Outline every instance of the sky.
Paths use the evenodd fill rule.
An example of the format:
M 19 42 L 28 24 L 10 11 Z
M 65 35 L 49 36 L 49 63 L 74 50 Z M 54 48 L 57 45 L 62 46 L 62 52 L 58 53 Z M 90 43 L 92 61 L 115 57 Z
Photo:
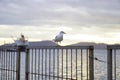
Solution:
M 19 38 L 19 37 L 21 33 L 25 35 L 29 41 L 34 41 L 51 40 L 61 31 L 68 33 L 64 35 L 64 39 L 61 44 L 62 45 L 66 45 L 73 44 L 79 42 L 92 42 L 101 43 L 116 44 L 120 43 L 120 0 L 0 0 L 0 44 L 8 43 L 12 43 L 13 42 L 13 38 L 15 39 Z

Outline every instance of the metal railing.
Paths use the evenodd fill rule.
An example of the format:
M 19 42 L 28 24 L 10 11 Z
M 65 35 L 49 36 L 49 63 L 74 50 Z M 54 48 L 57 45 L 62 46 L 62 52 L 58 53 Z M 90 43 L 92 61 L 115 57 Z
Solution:
M 93 47 L 91 46 L 64 46 L 38 47 L 30 47 L 25 49 L 25 51 L 23 50 L 19 47 L 12 47 L 2 46 L 4 47 L 0 47 L 0 80 L 94 80 L 94 60 L 97 60 L 101 62 L 105 62 L 104 61 L 97 59 L 99 58 L 94 57 Z M 119 63 L 120 55 L 119 57 L 120 49 L 120 45 L 108 45 L 107 48 L 108 53 L 107 54 L 107 62 L 104 63 L 107 63 L 107 80 L 118 80 L 120 79 L 119 74 L 120 73 L 119 70 L 120 66 Z M 24 67 L 24 71 L 21 71 L 21 65 L 26 66 Z M 26 58 L 23 60 L 23 57 Z M 22 50 L 23 51 L 25 52 L 21 52 Z M 24 78 L 20 78 L 23 77 L 24 75 Z M 22 77 L 21 75 L 22 72 Z
M 23 56 L 19 47 L 18 48 L 6 47 L 0 47 L 0 63 L 1 61 L 0 68 L 0 75 L 1 75 L 0 79 L 3 80 L 20 80 L 22 76 L 20 74 L 25 72 L 25 80 L 94 80 L 94 59 L 93 47 L 91 46 L 50 46 L 47 47 L 30 47 L 25 50 L 25 53 L 24 58 L 25 56 L 24 64 L 21 63 L 21 59 L 22 59 Z M 21 65 L 24 65 L 25 67 L 25 71 L 21 71 Z M 23 80 L 23 78 L 21 79 Z M 21 56 L 22 54 L 22 57 Z
M 16 69 L 18 65 L 17 58 L 18 54 L 14 51 L 17 49 L 11 47 L 7 48 L 9 47 L 0 47 L 0 80 L 16 80 L 17 75 L 15 75 L 19 73 L 17 69 Z
M 107 47 L 108 51 L 107 58 L 107 76 L 108 80 L 119 80 L 120 78 L 119 74 L 119 70 L 120 66 L 119 63 L 120 55 L 119 57 L 120 53 L 120 45 L 108 45 Z
M 27 56 L 26 61 L 27 64 L 28 62 L 26 69 L 27 73 L 26 71 L 27 77 L 26 75 L 26 80 L 94 80 L 94 62 L 92 58 L 94 57 L 93 52 L 93 47 L 87 46 L 80 46 L 76 47 L 70 46 L 61 46 L 57 47 L 37 47 L 29 48 L 26 55 Z M 29 69 L 28 67 L 29 65 Z

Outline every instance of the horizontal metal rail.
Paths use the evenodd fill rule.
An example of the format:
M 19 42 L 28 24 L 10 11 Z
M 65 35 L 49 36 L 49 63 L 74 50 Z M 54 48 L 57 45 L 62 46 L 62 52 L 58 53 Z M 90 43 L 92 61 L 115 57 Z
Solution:
M 107 45 L 107 49 L 120 49 L 120 45 Z
M 33 49 L 32 48 L 34 49 L 37 48 L 43 49 L 41 48 L 46 49 L 46 48 L 53 49 L 73 49 L 77 48 L 82 49 L 86 49 L 93 48 L 93 46 L 31 46 L 27 48 Z

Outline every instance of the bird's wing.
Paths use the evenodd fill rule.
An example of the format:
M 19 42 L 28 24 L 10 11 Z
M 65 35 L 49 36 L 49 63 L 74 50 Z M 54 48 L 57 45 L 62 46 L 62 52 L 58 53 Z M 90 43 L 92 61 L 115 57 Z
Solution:
M 56 42 L 58 37 L 57 35 L 54 40 Z
M 57 39 L 59 37 L 57 36 L 54 38 Z

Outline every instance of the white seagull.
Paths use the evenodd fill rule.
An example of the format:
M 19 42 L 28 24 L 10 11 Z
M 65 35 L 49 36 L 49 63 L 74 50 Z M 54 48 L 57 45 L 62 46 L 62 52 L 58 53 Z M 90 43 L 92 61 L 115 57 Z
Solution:
M 63 34 L 67 34 L 63 31 L 59 31 L 61 32 L 55 37 L 56 38 L 52 40 L 55 42 L 57 42 L 57 43 L 62 41 L 63 39 Z

